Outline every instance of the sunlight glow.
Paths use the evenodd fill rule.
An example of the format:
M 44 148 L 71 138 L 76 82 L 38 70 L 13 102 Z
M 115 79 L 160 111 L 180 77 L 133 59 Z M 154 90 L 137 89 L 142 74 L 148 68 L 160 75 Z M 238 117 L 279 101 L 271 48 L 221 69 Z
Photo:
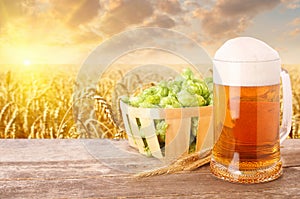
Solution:
M 23 64 L 26 66 L 30 66 L 31 65 L 31 61 L 27 59 L 23 61 Z

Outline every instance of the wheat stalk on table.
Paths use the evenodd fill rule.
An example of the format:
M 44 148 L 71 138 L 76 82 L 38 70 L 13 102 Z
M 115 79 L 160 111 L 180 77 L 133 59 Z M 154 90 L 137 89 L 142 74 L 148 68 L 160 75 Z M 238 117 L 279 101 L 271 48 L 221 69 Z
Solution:
M 176 160 L 170 164 L 164 167 L 144 172 L 136 174 L 135 177 L 140 178 L 144 177 L 148 177 L 166 174 L 170 174 L 182 171 L 192 171 L 197 169 L 204 165 L 208 164 L 210 162 L 211 156 L 211 149 L 210 149 L 200 152 L 195 152 L 190 154 L 184 155 Z

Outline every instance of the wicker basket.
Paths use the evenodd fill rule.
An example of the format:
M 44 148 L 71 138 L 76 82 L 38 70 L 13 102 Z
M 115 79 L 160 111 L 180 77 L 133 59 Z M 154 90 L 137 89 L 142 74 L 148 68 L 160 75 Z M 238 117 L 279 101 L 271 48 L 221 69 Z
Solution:
M 196 140 L 196 151 L 204 150 L 212 147 L 214 142 L 213 140 L 212 127 L 212 106 L 181 108 L 171 108 L 167 109 L 159 108 L 139 108 L 133 107 L 121 101 L 120 104 L 124 124 L 130 146 L 138 149 L 140 153 L 145 154 L 145 140 L 152 155 L 157 158 L 167 160 L 173 160 L 184 154 L 188 153 L 190 142 L 191 123 L 192 117 L 198 117 L 198 126 Z M 156 119 L 164 119 L 168 126 L 166 133 L 164 152 L 160 147 L 156 133 L 154 121 Z M 137 122 L 137 117 L 139 120 L 140 125 Z

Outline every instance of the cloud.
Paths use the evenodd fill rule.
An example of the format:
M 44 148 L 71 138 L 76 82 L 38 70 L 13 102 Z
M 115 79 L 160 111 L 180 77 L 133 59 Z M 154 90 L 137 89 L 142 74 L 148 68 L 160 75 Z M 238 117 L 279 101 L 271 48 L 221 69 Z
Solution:
M 4 0 L 0 2 L 0 48 L 7 45 L 17 48 L 25 48 L 25 46 L 32 49 L 34 45 L 39 45 L 64 47 L 72 45 L 88 45 L 93 41 L 98 42 L 101 37 L 88 28 L 87 24 L 93 20 L 98 14 L 100 7 L 98 0 L 82 0 L 78 1 L 68 0 L 29 0 L 31 1 L 18 0 L 12 1 Z
M 286 8 L 293 10 L 299 8 L 300 8 L 300 0 L 281 0 L 282 3 L 285 4 Z
M 157 14 L 159 15 L 155 15 L 151 21 L 144 23 L 146 26 L 157 26 L 163 28 L 171 28 L 175 26 L 176 24 L 174 20 L 175 19 L 173 19 L 167 15 L 163 14 Z
M 291 26 L 299 26 L 300 24 L 300 17 L 298 17 L 294 19 L 288 24 Z
M 68 26 L 76 28 L 81 24 L 84 24 L 91 21 L 92 19 L 98 15 L 98 12 L 100 8 L 100 4 L 98 0 L 81 0 L 77 1 L 69 0 L 50 0 L 53 8 L 52 13 L 53 11 L 57 19 L 64 20 L 64 21 Z
M 131 28 L 132 27 L 151 26 L 155 26 L 167 28 L 173 28 L 177 25 L 183 23 L 180 20 L 181 14 L 185 13 L 183 4 L 176 0 L 163 1 L 157 0 L 100 0 L 42 0 L 31 0 L 27 1 L 21 0 L 2 0 L 0 3 L 0 31 L 5 29 L 5 24 L 9 23 L 13 27 L 17 27 L 21 28 L 19 24 L 24 24 L 18 34 L 21 39 L 23 37 L 24 42 L 37 42 L 52 45 L 65 46 L 81 42 L 81 44 L 90 44 L 94 41 L 98 43 L 100 39 L 108 38 L 112 35 Z M 1 36 L 5 36 L 7 40 L 14 41 L 14 35 L 8 35 L 3 33 Z
M 101 5 L 104 9 L 110 11 L 108 10 L 113 10 L 120 6 L 122 4 L 123 0 L 101 0 L 100 3 Z
M 24 12 L 22 2 L 24 1 L 20 0 L 16 0 L 14 1 L 8 0 L 1 0 L 0 3 L 0 30 L 10 21 L 8 20 L 13 20 L 19 17 L 21 17 Z
M 80 24 L 83 24 L 90 21 L 91 20 L 95 17 L 96 17 L 100 8 L 100 5 L 98 0 L 86 0 L 82 2 L 78 9 L 75 10 L 73 14 L 70 18 L 67 23 L 71 25 L 76 26 Z
M 1 0 L 0 4 L 1 6 L 1 14 L 5 15 L 14 16 L 20 16 L 22 13 L 23 1 L 21 0 L 17 0 L 13 1 L 9 0 Z
M 212 40 L 226 38 L 236 36 L 245 31 L 245 30 L 251 23 L 253 18 L 260 13 L 265 11 L 270 10 L 280 3 L 280 0 L 246 0 L 242 1 L 238 0 L 217 0 L 215 4 L 211 9 L 206 9 L 201 7 L 194 11 L 194 16 L 201 20 L 202 28 L 205 35 Z
M 88 44 L 99 44 L 103 39 L 104 38 L 95 32 L 94 31 L 82 26 L 83 27 L 80 27 L 81 32 L 80 30 L 76 35 L 75 33 L 72 37 L 73 42 L 79 44 L 83 44 L 81 43 Z
M 294 28 L 295 29 L 286 32 L 287 34 L 288 35 L 292 37 L 295 37 L 299 35 L 300 33 L 300 17 L 296 17 L 298 18 L 294 18 L 290 23 L 287 24 L 290 26 Z
M 115 0 L 105 4 L 106 11 L 102 14 L 96 22 L 95 25 L 99 31 L 103 32 L 107 35 L 111 35 L 117 33 L 130 27 L 133 25 L 137 25 L 142 24 L 145 19 L 153 15 L 154 10 L 153 6 L 150 1 L 132 0 Z
M 213 52 L 224 40 L 240 35 L 247 30 L 251 31 L 251 25 L 256 16 L 260 14 L 271 10 L 280 4 L 285 8 L 284 12 L 290 12 L 286 9 L 295 9 L 300 7 L 300 0 L 190 0 L 77 0 L 0 0 L 0 48 L 4 46 L 11 46 L 15 48 L 24 47 L 24 53 L 26 48 L 30 48 L 35 45 L 49 46 L 52 48 L 66 48 L 89 49 L 115 34 L 136 27 L 148 27 L 152 26 L 172 29 L 183 33 L 193 38 Z M 299 36 L 300 20 L 298 16 L 287 25 L 284 34 L 291 37 Z M 262 33 L 256 33 L 260 36 L 268 27 L 261 28 Z M 153 35 L 146 35 L 143 37 L 150 37 Z M 146 38 L 140 38 L 141 41 Z
M 237 16 L 242 16 L 247 15 L 254 16 L 264 11 L 272 9 L 281 2 L 279 1 L 281 0 L 246 0 L 242 1 L 238 0 L 220 0 L 217 2 L 217 6 L 219 10 L 223 16 L 232 16 L 230 17 Z
M 182 6 L 181 5 L 179 1 L 177 0 L 165 0 L 161 1 L 158 1 L 157 8 L 161 11 L 167 14 L 175 15 L 180 14 L 183 12 Z
M 289 32 L 289 35 L 293 37 L 295 37 L 299 35 L 300 33 L 300 28 L 297 28 Z
M 184 7 L 189 8 L 200 8 L 198 7 L 206 8 L 210 8 L 215 4 L 215 0 L 187 0 L 183 2 Z

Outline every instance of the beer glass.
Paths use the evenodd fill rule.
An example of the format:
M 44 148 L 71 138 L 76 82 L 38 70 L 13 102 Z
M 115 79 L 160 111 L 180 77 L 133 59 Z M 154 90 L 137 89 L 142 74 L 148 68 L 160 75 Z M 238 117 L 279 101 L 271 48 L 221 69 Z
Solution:
M 257 183 L 270 181 L 276 179 L 282 175 L 282 162 L 280 156 L 280 144 L 288 135 L 291 129 L 292 107 L 292 98 L 290 81 L 288 73 L 281 69 L 281 63 L 280 58 L 277 52 L 265 43 L 256 39 L 248 37 L 239 37 L 228 41 L 216 52 L 213 62 L 214 92 L 214 134 L 216 143 L 213 148 L 210 167 L 213 174 L 219 178 L 232 182 L 245 183 Z M 280 126 L 280 77 L 281 77 L 283 101 L 283 113 L 281 127 Z

